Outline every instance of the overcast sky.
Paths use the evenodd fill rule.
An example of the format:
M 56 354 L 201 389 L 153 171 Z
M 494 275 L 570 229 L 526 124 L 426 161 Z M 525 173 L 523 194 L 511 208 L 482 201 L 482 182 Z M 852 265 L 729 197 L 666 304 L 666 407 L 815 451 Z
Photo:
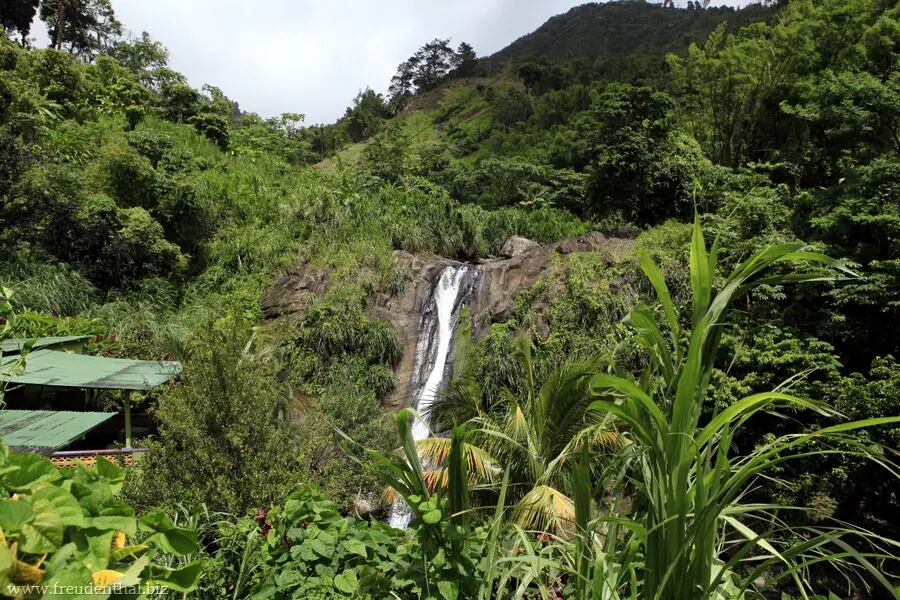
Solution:
M 489 55 L 537 28 L 549 18 L 585 2 L 564 0 L 394 0 L 386 2 L 364 0 L 113 0 L 113 6 L 124 27 L 138 35 L 145 30 L 170 50 L 170 67 L 186 75 L 194 88 L 209 84 L 219 87 L 244 110 L 272 117 L 288 111 L 307 114 L 306 124 L 334 122 L 360 89 L 369 86 L 384 94 L 399 63 L 412 55 L 418 47 L 436 37 L 451 38 L 454 47 L 463 40 L 473 45 L 479 56 Z M 37 22 L 33 30 L 42 46 L 47 38 L 42 23 Z M 726 0 L 729 5 L 745 4 L 747 0 Z

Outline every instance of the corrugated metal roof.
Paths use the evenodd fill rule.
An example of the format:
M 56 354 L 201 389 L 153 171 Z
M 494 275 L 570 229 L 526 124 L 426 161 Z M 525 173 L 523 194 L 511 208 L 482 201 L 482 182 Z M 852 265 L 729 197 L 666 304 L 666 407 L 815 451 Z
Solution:
M 32 350 L 44 349 L 73 343 L 90 339 L 91 336 L 67 336 L 38 338 L 33 343 Z M 8 339 L 0 342 L 0 349 L 3 355 L 14 354 L 20 353 L 23 346 L 30 339 Z
M 66 446 L 101 424 L 114 417 L 117 413 L 14 410 L 0 410 L 0 438 L 14 452 L 28 452 L 49 455 L 58 449 Z
M 28 354 L 24 373 L 14 377 L 9 376 L 9 367 L 0 367 L 0 379 L 19 384 L 65 387 L 88 389 L 148 390 L 165 383 L 182 372 L 181 366 L 179 362 L 129 360 L 80 355 L 50 350 L 38 350 Z

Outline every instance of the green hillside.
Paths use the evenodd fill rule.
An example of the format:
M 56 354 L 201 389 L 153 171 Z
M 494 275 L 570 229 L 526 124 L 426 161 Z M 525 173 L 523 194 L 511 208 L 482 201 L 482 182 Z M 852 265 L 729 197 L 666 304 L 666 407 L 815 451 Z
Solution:
M 93 356 L 182 361 L 180 381 L 131 398 L 147 452 L 128 470 L 109 463 L 59 470 L 39 455 L 0 452 L 0 597 L 51 597 L 44 585 L 97 586 L 79 597 L 458 599 L 696 600 L 898 597 L 900 395 L 900 7 L 882 0 L 794 0 L 781 6 L 683 10 L 635 2 L 611 4 L 542 52 L 536 51 L 597 6 L 579 6 L 482 61 L 470 45 L 432 39 L 399 65 L 387 97 L 365 88 L 334 124 L 307 126 L 301 113 L 269 118 L 241 112 L 227 90 L 191 87 L 151 36 L 128 37 L 108 0 L 10 0 L 0 16 L 0 339 L 83 335 Z M 446 265 L 455 273 L 496 273 L 458 314 L 434 404 L 421 415 L 396 405 L 417 354 L 442 345 L 400 334 L 434 322 Z M 0 397 L 9 405 L 67 410 L 68 395 L 7 385 L 27 364 L 27 354 L 0 357 Z M 54 48 L 31 48 L 27 36 L 34 17 L 46 22 Z M 84 402 L 90 411 L 123 407 L 120 392 L 100 391 Z M 402 499 L 411 518 L 407 531 L 387 525 Z M 285 312 L 266 310 L 275 291 L 287 295 Z M 433 429 L 412 439 L 417 417 Z M 482 306 L 500 295 L 503 311 Z
M 553 65 L 574 57 L 589 60 L 633 60 L 636 54 L 663 57 L 670 52 L 683 53 L 691 43 L 704 41 L 719 25 L 725 23 L 732 30 L 741 25 L 766 19 L 773 11 L 756 4 L 740 10 L 725 6 L 698 10 L 664 7 L 660 4 L 628 0 L 609 4 L 591 3 L 583 4 L 551 18 L 539 28 L 519 38 L 501 50 L 483 59 L 487 72 L 499 73 L 512 61 L 517 61 L 529 55 L 544 57 Z

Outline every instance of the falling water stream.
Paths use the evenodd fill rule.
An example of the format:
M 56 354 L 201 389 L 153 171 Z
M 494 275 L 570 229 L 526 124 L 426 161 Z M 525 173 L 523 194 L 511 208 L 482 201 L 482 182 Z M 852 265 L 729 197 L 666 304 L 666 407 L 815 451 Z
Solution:
M 446 377 L 447 367 L 452 355 L 452 343 L 453 332 L 459 318 L 460 310 L 474 287 L 476 273 L 472 267 L 465 265 L 445 267 L 441 272 L 429 298 L 424 305 L 419 330 L 413 379 L 415 401 L 413 405 L 421 415 L 435 400 Z M 409 507 L 399 498 L 392 508 L 390 522 L 391 527 L 406 529 L 412 517 Z M 412 429 L 414 440 L 420 440 L 430 436 L 427 423 L 417 420 Z

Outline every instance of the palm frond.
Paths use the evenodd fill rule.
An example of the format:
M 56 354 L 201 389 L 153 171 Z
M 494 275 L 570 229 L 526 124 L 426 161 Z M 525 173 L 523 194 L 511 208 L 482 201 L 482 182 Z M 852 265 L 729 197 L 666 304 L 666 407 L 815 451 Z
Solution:
M 465 442 L 464 449 L 467 466 L 470 475 L 469 480 L 481 483 L 492 481 L 500 472 L 497 461 L 481 448 Z M 426 464 L 435 465 L 445 465 L 452 446 L 450 438 L 429 437 L 416 442 L 416 447 L 420 455 Z
M 603 361 L 599 356 L 581 360 L 571 360 L 564 363 L 552 372 L 539 390 L 531 418 L 541 435 L 542 450 L 546 456 L 555 456 L 586 427 L 585 416 L 587 406 L 595 399 L 591 385 L 592 378 L 601 368 Z
M 515 511 L 516 521 L 520 526 L 547 531 L 564 531 L 569 529 L 573 526 L 575 519 L 575 505 L 573 500 L 555 488 L 547 485 L 536 485 L 521 499 Z

